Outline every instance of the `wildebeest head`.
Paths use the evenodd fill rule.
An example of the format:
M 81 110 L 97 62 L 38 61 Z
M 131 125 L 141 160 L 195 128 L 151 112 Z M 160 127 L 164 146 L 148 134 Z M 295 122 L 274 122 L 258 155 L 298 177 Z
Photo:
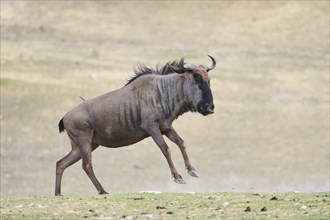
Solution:
M 210 70 L 214 69 L 216 65 L 216 61 L 212 56 L 208 55 L 212 61 L 212 66 L 210 67 L 203 65 L 188 64 L 184 64 L 185 56 L 181 57 L 180 61 L 178 66 L 170 66 L 176 73 L 183 74 L 187 74 L 192 79 L 194 91 L 191 91 L 195 94 L 193 104 L 197 111 L 203 115 L 206 115 L 214 113 L 214 109 L 215 107 L 213 101 L 213 97 L 212 92 L 210 88 L 210 79 L 208 73 Z

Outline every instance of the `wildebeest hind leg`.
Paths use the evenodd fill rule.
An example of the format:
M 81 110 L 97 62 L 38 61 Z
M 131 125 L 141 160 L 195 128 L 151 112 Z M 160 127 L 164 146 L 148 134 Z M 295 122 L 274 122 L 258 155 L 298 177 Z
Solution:
M 194 167 L 193 168 L 190 162 L 188 155 L 186 151 L 186 147 L 185 147 L 183 139 L 180 137 L 174 129 L 175 128 L 171 127 L 171 130 L 167 131 L 165 134 L 171 141 L 178 145 L 182 154 L 187 171 L 188 169 L 188 174 L 194 177 L 198 177 L 198 176 Z
M 99 194 L 108 194 L 104 189 L 97 179 L 94 173 L 92 163 L 92 150 L 95 150 L 98 146 L 99 145 L 95 145 L 91 146 L 91 145 L 87 143 L 83 143 L 81 144 L 80 145 L 80 149 L 82 157 L 82 166 L 84 170 L 96 188 Z
M 55 190 L 55 194 L 56 196 L 60 196 L 61 194 L 61 182 L 63 173 L 65 169 L 75 163 L 79 160 L 81 159 L 81 155 L 79 149 L 74 147 L 72 147 L 72 149 L 69 154 L 64 157 L 56 163 L 56 177 Z

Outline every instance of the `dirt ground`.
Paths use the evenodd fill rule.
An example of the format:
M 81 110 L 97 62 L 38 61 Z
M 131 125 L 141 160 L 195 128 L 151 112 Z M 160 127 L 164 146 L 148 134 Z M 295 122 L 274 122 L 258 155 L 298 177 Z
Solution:
M 166 161 L 157 146 L 149 138 L 128 148 L 113 149 L 99 148 L 93 153 L 94 171 L 106 190 L 111 193 L 136 192 L 143 190 L 154 190 L 176 192 L 236 192 L 272 192 L 295 191 L 310 192 L 329 191 L 329 1 L 323 1 L 168 1 L 164 2 L 74 1 L 1 1 L 1 198 L 40 195 L 50 195 L 54 194 L 55 163 L 69 152 L 70 145 L 66 134 L 59 134 L 57 124 L 66 112 L 81 102 L 79 96 L 88 99 L 123 86 L 132 74 L 134 67 L 141 63 L 152 67 L 180 57 L 187 52 L 187 62 L 211 65 L 206 53 L 216 57 L 218 65 L 210 74 L 216 113 L 206 118 L 198 114 L 188 113 L 174 122 L 174 126 L 185 141 L 189 155 L 200 177 L 195 179 L 186 173 L 180 151 L 170 141 L 174 162 L 187 184 L 183 185 L 176 184 L 171 178 Z M 64 172 L 62 187 L 63 194 L 95 194 L 96 191 L 78 162 Z

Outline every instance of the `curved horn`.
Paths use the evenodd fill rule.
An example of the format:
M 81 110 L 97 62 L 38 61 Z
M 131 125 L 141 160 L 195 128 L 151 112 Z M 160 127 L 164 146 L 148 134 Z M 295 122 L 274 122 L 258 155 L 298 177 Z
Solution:
M 184 68 L 184 60 L 186 56 L 186 54 L 184 54 L 180 59 L 179 63 L 179 67 Z
M 212 56 L 208 55 L 211 59 L 212 61 L 212 66 L 211 67 L 207 67 L 206 71 L 207 69 L 207 73 L 208 71 L 214 69 L 216 65 L 216 61 L 215 60 Z

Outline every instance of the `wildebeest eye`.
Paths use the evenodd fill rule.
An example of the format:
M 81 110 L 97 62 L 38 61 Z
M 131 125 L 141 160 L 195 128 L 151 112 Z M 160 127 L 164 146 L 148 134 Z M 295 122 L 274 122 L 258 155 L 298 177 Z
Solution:
M 198 83 L 201 79 L 201 75 L 196 73 L 194 74 L 194 78 Z

